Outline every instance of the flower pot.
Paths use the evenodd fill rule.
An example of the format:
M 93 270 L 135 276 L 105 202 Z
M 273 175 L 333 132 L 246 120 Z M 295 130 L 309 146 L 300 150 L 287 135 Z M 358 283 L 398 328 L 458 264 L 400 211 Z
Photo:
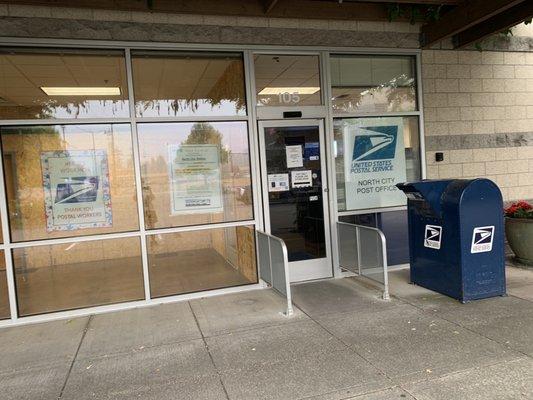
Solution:
M 510 218 L 506 217 L 505 220 L 505 228 L 507 240 L 518 261 L 521 263 L 528 265 L 533 265 L 533 219 Z

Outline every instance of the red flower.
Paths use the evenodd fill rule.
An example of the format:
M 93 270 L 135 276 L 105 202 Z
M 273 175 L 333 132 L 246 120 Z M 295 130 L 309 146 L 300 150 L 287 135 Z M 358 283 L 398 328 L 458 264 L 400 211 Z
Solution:
M 513 218 L 533 218 L 533 206 L 525 201 L 522 200 L 511 204 L 510 206 L 505 209 L 505 216 Z

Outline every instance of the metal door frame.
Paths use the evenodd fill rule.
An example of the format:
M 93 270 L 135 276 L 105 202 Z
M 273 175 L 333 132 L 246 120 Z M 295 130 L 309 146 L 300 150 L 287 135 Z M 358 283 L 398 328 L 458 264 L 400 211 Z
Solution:
M 319 143 L 322 187 L 322 199 L 324 218 L 324 225 L 326 257 L 317 259 L 289 262 L 289 266 L 290 282 L 296 282 L 317 279 L 330 278 L 334 276 L 333 271 L 332 248 L 331 235 L 329 219 L 329 179 L 326 158 L 327 157 L 325 144 L 324 119 L 310 118 L 311 119 L 285 120 L 281 119 L 271 120 L 264 120 L 258 121 L 258 126 L 260 165 L 261 191 L 264 227 L 266 233 L 271 234 L 269 201 L 268 196 L 268 186 L 264 129 L 271 127 L 287 127 L 310 126 L 317 126 L 319 130 Z M 315 269 L 315 273 L 308 273 L 294 274 L 295 267 L 298 269 L 308 268 Z M 327 274 L 320 274 L 319 271 L 323 268 L 324 258 L 327 268 Z

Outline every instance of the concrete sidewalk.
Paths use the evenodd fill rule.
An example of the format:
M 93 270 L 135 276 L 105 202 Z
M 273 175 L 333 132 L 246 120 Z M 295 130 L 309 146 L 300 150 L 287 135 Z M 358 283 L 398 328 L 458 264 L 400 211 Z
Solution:
M 325 400 L 444 399 L 448 400 L 533 399 L 533 272 L 509 267 L 509 296 L 473 302 L 465 305 L 430 291 L 407 284 L 407 271 L 397 271 L 391 274 L 392 301 L 381 301 L 379 291 L 353 278 L 314 282 L 294 286 L 295 315 L 289 319 L 280 315 L 283 305 L 282 299 L 270 290 L 255 291 L 56 322 L 0 330 L 0 399 L 162 399 L 315 399 Z

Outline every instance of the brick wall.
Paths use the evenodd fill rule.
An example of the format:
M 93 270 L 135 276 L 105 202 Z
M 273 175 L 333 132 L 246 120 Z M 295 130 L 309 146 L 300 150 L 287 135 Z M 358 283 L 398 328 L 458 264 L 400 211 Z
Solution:
M 422 53 L 422 69 L 425 123 L 427 171 L 428 178 L 487 177 L 497 183 L 501 189 L 505 200 L 533 199 L 533 52 L 458 51 L 444 50 L 429 50 Z M 444 162 L 435 162 L 435 152 L 444 152 Z

